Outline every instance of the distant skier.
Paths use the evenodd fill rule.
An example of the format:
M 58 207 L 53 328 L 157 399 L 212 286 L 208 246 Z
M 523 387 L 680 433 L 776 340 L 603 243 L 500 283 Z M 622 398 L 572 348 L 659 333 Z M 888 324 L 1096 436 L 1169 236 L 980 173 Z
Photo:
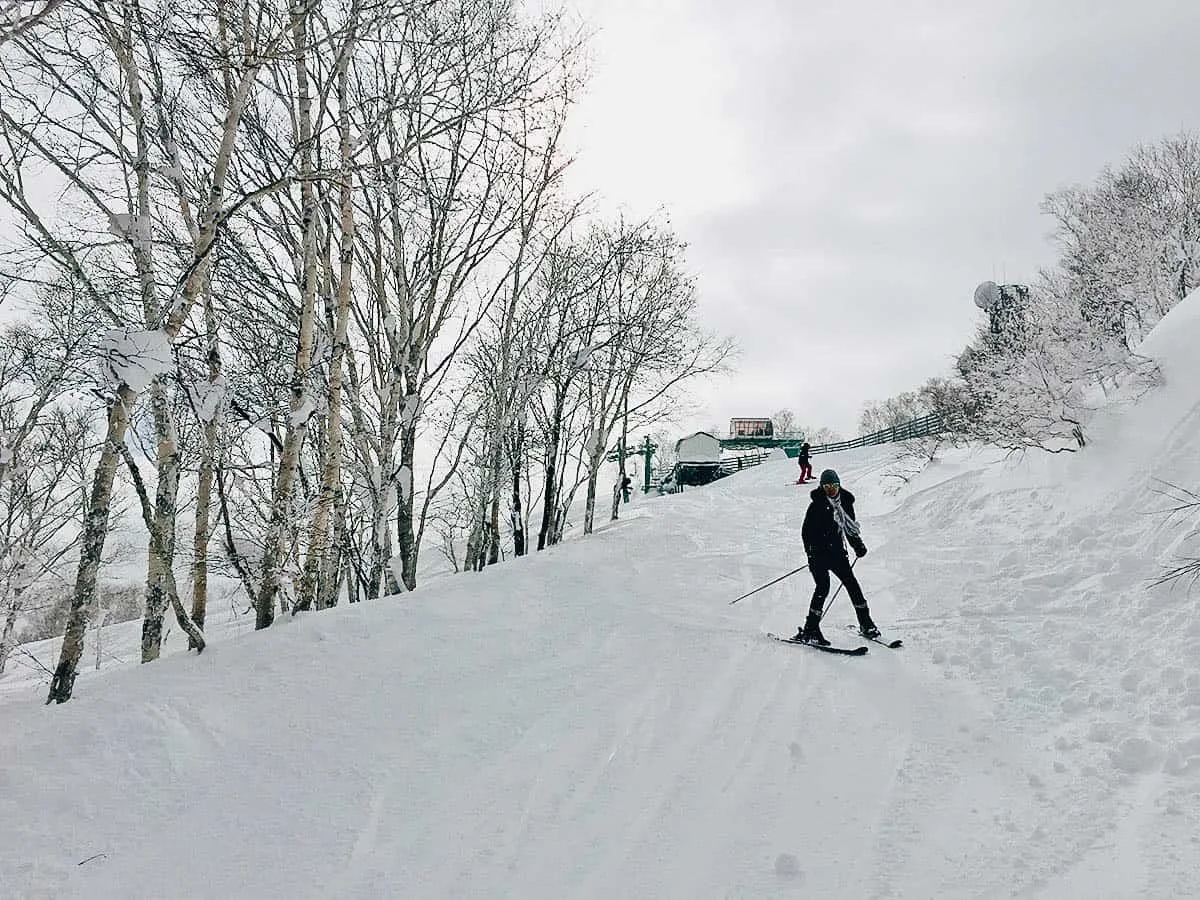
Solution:
M 810 446 L 808 442 L 803 442 L 800 447 L 798 461 L 800 468 L 800 476 L 796 483 L 803 484 L 812 479 L 812 468 L 810 460 Z
M 794 639 L 825 645 L 829 644 L 820 630 L 820 622 L 830 587 L 830 572 L 836 575 L 845 587 L 854 607 L 862 634 L 869 638 L 879 637 L 879 630 L 871 618 L 867 602 L 852 569 L 845 546 L 847 542 L 859 559 L 867 553 L 855 515 L 853 493 L 841 488 L 837 472 L 827 468 L 820 475 L 820 487 L 811 491 L 811 500 L 802 525 L 802 539 L 810 571 L 816 585 L 806 620 Z

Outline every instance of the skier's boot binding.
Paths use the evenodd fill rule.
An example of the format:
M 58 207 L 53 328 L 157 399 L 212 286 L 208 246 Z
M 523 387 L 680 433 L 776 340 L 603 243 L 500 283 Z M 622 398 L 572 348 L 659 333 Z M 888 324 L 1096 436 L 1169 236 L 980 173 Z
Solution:
M 801 641 L 816 644 L 827 647 L 830 643 L 821 632 L 819 624 L 820 618 L 817 614 L 810 612 L 803 627 L 799 630 L 795 639 Z
M 871 639 L 879 638 L 880 631 L 871 618 L 867 607 L 860 608 L 856 608 L 856 614 L 858 618 L 861 634 L 865 637 Z

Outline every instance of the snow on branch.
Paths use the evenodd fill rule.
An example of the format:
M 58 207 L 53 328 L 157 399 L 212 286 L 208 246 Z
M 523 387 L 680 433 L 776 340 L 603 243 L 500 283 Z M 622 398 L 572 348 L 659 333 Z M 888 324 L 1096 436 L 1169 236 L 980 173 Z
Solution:
M 213 379 L 201 379 L 191 386 L 196 416 L 201 423 L 210 424 L 217 421 L 222 416 L 227 405 L 228 397 L 228 385 L 224 376 L 220 375 Z
M 115 236 L 135 243 L 140 247 L 148 247 L 152 241 L 152 223 L 148 218 L 129 213 L 111 213 L 109 217 L 109 232 Z
M 126 327 L 107 330 L 97 346 L 101 361 L 101 373 L 108 386 L 115 390 L 124 385 L 134 392 L 140 393 L 148 388 L 155 378 L 171 373 L 174 369 L 174 360 L 169 335 L 162 329 L 148 330 Z

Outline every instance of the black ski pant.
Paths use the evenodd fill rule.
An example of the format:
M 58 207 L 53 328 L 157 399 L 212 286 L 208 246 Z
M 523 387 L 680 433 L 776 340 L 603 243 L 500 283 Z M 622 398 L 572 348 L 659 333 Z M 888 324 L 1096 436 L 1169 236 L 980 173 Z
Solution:
M 868 606 L 860 585 L 855 576 L 848 558 L 845 554 L 826 557 L 811 557 L 809 567 L 816 586 L 810 604 L 810 614 L 821 616 L 831 585 L 830 574 L 836 575 L 845 587 L 852 603 L 860 615 L 867 612 Z

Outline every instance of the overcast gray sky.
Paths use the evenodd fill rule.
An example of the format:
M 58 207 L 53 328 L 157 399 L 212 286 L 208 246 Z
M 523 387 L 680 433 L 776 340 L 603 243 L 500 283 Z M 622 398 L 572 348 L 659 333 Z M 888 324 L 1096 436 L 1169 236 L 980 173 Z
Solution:
M 593 80 L 569 135 L 578 152 L 573 185 L 640 213 L 662 205 L 689 246 L 706 326 L 737 338 L 742 349 L 736 377 L 717 380 L 697 398 L 703 407 L 680 423 L 689 430 L 790 407 L 803 422 L 853 433 L 862 404 L 917 387 L 926 377 L 945 374 L 975 327 L 974 287 L 982 280 L 1025 281 L 1055 257 L 1039 203 L 1048 191 L 1091 180 L 1103 166 L 1118 164 L 1134 145 L 1200 126 L 1200 4 L 1192 0 L 834 0 L 573 0 L 595 28 Z

